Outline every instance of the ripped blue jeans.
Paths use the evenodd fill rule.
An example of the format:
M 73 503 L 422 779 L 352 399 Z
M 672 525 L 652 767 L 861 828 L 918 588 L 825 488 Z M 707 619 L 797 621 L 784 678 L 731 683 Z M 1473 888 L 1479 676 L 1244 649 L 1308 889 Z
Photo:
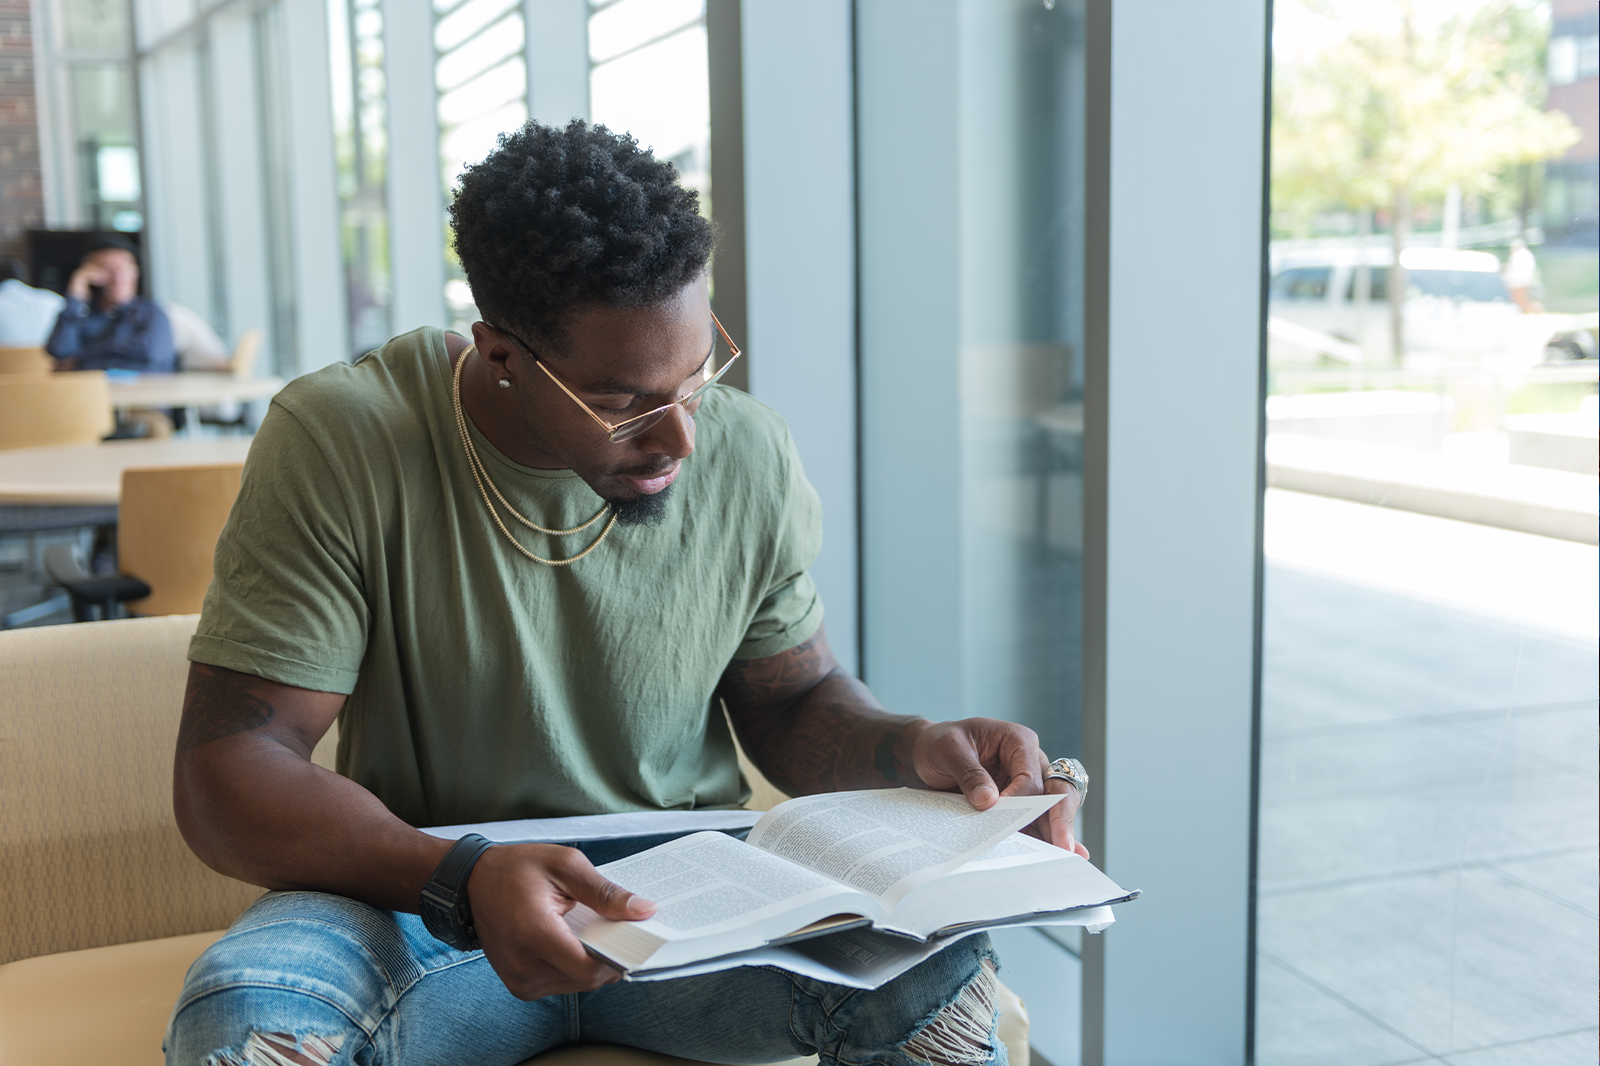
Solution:
M 432 938 L 416 915 L 384 911 L 343 897 L 311 892 L 269 893 L 246 911 L 190 968 L 163 1044 L 168 1066 L 285 1066 L 285 1049 L 324 1066 L 513 1066 L 545 1050 L 576 1042 L 623 1044 L 714 1063 L 760 1063 L 819 1053 L 823 1066 L 925 1066 L 1007 1066 L 1006 1051 L 995 1033 L 994 955 L 986 935 L 963 939 L 878 990 L 860 991 L 765 967 L 748 967 L 671 981 L 612 984 L 591 992 L 520 1001 L 511 995 L 480 952 L 462 953 Z

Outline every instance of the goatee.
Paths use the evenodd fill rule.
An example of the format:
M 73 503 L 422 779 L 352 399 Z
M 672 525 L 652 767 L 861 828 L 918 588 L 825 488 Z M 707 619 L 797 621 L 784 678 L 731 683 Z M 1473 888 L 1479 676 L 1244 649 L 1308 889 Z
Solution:
M 675 483 L 656 493 L 643 495 L 624 501 L 612 501 L 618 523 L 625 525 L 640 525 L 651 526 L 658 525 L 666 515 L 668 498 L 671 494 Z

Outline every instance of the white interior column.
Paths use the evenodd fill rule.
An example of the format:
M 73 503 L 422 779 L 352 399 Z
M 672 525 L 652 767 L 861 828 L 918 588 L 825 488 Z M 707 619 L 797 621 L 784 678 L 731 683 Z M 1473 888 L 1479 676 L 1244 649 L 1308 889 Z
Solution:
M 1253 709 L 1257 672 L 1261 284 L 1267 30 L 1265 0 L 1230 0 L 1184 5 L 1157 0 L 1097 0 L 1089 4 L 1086 301 L 1085 760 L 1096 780 L 1085 812 L 1084 838 L 1111 877 L 1145 897 L 1120 909 L 1118 923 L 1101 936 L 1084 938 L 1084 1066 L 1240 1064 L 1245 1060 L 1248 994 Z
M 433 7 L 410 0 L 383 0 L 388 152 L 386 179 L 390 258 L 392 331 L 398 335 L 422 326 L 443 326 L 446 321 L 444 294 L 444 211 L 434 77 Z
M 588 7 L 586 0 L 524 0 L 524 8 L 529 116 L 542 124 L 563 126 L 573 117 L 587 119 L 589 114 Z
M 146 57 L 140 65 L 146 213 L 146 244 L 151 293 L 155 298 L 183 304 L 209 321 L 214 318 L 205 135 L 201 104 L 200 51 L 189 44 L 168 46 Z
M 349 358 L 347 302 L 341 250 L 332 114 L 326 7 L 322 0 L 283 0 L 284 48 L 287 76 L 290 155 L 290 194 L 298 374 Z
M 222 338 L 232 346 L 246 330 L 257 328 L 264 330 L 264 351 L 275 352 L 266 217 L 265 169 L 262 151 L 260 83 L 254 34 L 256 22 L 251 13 L 231 9 L 218 14 L 211 22 L 209 57 L 211 65 L 213 136 L 218 180 L 214 192 L 219 202 L 216 216 L 222 231 L 216 245 L 223 260 L 221 281 L 225 294 L 228 334 Z
M 744 94 L 745 225 L 748 338 L 734 338 L 750 349 L 749 392 L 785 416 L 824 510 L 824 546 L 812 572 L 824 600 L 830 644 L 847 670 L 858 669 L 858 631 L 854 177 L 851 6 L 848 0 L 818 0 L 805 5 L 744 2 L 741 15 Z

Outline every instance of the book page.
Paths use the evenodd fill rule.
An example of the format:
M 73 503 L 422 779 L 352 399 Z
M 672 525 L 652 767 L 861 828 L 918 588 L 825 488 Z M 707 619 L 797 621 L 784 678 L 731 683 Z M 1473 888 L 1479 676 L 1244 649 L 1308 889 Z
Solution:
M 1046 914 L 1100 907 L 1138 895 L 1120 887 L 1082 857 L 1019 832 L 932 883 L 925 884 L 901 899 L 884 927 L 916 936 L 945 936 L 959 928 L 1039 921 Z M 1073 924 L 1098 924 L 1074 919 Z
M 1062 796 L 1004 797 L 986 811 L 977 811 L 962 794 L 903 789 L 835 793 L 790 800 L 764 815 L 750 834 L 748 843 L 868 893 L 890 907 L 918 886 L 982 854 L 1048 810 Z
M 837 886 L 809 870 L 786 863 L 720 832 L 704 832 L 688 836 L 642 853 L 598 867 L 604 875 L 624 887 L 658 903 L 656 916 L 636 924 L 670 940 L 674 934 L 694 933 L 747 916 L 768 907 L 789 902 L 820 889 L 832 892 Z
M 586 946 L 627 971 L 673 965 L 749 949 L 846 910 L 878 918 L 877 902 L 806 869 L 793 865 L 720 832 L 705 832 L 683 837 L 598 868 L 609 879 L 658 903 L 653 917 L 636 921 L 603 920 L 590 908 L 579 903 L 565 918 Z

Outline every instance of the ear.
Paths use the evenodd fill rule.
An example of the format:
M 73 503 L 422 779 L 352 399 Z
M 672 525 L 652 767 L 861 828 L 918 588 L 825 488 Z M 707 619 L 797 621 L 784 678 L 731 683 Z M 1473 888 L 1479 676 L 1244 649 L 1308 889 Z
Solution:
M 520 362 L 521 352 L 500 332 L 479 321 L 472 324 L 473 340 L 478 353 L 488 364 L 495 377 L 503 380 L 515 378 L 513 361 Z

